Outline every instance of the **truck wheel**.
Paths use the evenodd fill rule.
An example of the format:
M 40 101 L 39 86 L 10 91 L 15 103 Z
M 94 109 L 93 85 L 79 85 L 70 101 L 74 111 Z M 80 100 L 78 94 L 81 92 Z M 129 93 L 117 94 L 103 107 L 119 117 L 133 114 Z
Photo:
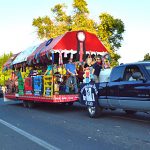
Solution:
M 126 114 L 131 115 L 136 113 L 136 111 L 130 110 L 125 110 Z
M 28 108 L 33 108 L 35 104 L 33 103 L 35 102 L 28 102 Z
M 88 113 L 91 118 L 95 118 L 99 117 L 102 113 L 102 108 L 98 106 L 88 106 L 87 110 L 88 108 Z
M 28 107 L 28 102 L 27 101 L 23 101 L 23 105 L 24 107 Z

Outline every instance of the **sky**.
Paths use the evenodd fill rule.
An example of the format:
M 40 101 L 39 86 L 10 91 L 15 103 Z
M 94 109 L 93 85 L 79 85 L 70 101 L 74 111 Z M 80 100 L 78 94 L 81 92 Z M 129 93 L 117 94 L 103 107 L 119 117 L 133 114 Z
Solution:
M 150 37 L 149 39 L 150 33 L 150 0 L 86 0 L 90 13 L 90 18 L 96 21 L 100 20 L 99 19 L 99 15 L 104 12 L 108 13 L 116 18 L 121 19 L 124 23 L 125 27 L 125 31 L 123 35 L 124 40 L 122 42 L 122 46 L 118 50 L 118 52 L 121 56 L 120 63 L 135 62 L 143 59 L 145 54 L 150 53 Z M 36 33 L 36 28 L 32 26 L 33 17 L 34 18 L 46 16 L 46 15 L 52 17 L 53 15 L 50 10 L 51 8 L 60 3 L 60 0 L 27 0 L 23 1 L 19 0 L 0 0 L 0 56 L 11 51 L 14 53 L 17 53 L 27 48 L 40 42 Z M 72 14 L 73 12 L 72 6 L 73 0 L 61 0 L 61 3 L 65 3 L 68 7 L 67 10 L 67 14 Z

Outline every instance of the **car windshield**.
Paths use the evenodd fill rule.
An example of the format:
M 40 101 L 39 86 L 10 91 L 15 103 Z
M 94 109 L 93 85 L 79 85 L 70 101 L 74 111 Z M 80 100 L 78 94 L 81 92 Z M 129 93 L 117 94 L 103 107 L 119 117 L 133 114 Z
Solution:
M 149 74 L 150 76 L 150 64 L 148 64 L 144 65 L 145 68 Z

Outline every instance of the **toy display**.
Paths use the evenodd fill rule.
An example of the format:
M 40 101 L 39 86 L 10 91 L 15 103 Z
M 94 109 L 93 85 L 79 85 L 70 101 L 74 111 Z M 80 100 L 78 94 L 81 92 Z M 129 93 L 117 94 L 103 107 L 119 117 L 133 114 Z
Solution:
M 22 78 L 19 78 L 18 81 L 18 94 L 20 95 L 24 95 L 24 82 Z
M 34 96 L 41 96 L 43 92 L 43 80 L 42 76 L 35 76 L 31 79 L 33 79 L 33 86 Z
M 28 95 L 32 95 L 33 94 L 32 90 L 33 92 L 33 86 L 32 77 L 28 77 L 26 78 L 25 79 L 24 86 L 25 94 Z
M 48 76 L 43 76 L 44 90 L 44 94 L 43 95 L 45 96 L 49 96 L 53 95 L 53 76 L 49 75 L 50 76 L 46 75 Z

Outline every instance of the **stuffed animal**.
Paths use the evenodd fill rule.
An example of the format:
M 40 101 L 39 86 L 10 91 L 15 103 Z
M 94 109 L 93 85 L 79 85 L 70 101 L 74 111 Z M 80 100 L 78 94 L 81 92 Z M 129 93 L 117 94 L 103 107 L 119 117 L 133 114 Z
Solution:
M 83 83 L 89 83 L 93 78 L 93 74 L 92 74 L 90 69 L 92 69 L 90 67 L 86 67 L 85 70 L 85 74 L 83 75 L 84 79 L 83 78 Z

